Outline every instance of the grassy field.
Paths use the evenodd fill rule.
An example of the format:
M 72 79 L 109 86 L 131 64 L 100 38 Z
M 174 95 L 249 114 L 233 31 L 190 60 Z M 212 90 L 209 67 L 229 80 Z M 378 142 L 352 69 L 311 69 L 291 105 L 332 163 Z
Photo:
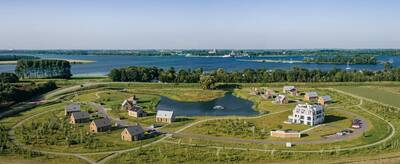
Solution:
M 394 87 L 374 86 L 343 86 L 339 87 L 334 87 L 340 90 L 354 94 L 363 97 L 371 99 L 390 105 L 397 107 L 400 107 L 400 87 Z
M 369 126 L 368 131 L 359 136 L 342 141 L 326 144 L 300 144 L 288 149 L 283 145 L 268 144 L 240 143 L 225 141 L 200 140 L 189 137 L 174 137 L 166 140 L 182 144 L 161 143 L 148 147 L 122 154 L 112 159 L 108 163 L 175 163 L 183 162 L 190 163 L 255 163 L 296 161 L 301 163 L 306 161 L 310 162 L 332 160 L 347 158 L 357 158 L 385 153 L 400 152 L 400 135 L 397 131 L 394 137 L 386 142 L 369 148 L 334 152 L 325 152 L 324 150 L 350 147 L 363 145 L 376 142 L 388 136 L 390 132 L 389 126 L 383 121 L 361 110 L 356 106 L 360 101 L 354 98 L 328 90 L 322 89 L 317 86 L 330 86 L 362 96 L 379 101 L 379 97 L 398 96 L 396 83 L 383 83 L 377 87 L 377 83 L 364 83 L 360 84 L 361 91 L 351 90 L 353 84 L 327 84 L 319 83 L 308 84 L 296 83 L 300 88 L 301 92 L 310 91 L 316 91 L 321 95 L 330 95 L 336 102 L 327 106 L 328 124 L 341 127 L 349 127 L 349 122 L 354 116 L 345 112 L 351 112 L 366 119 Z M 122 102 L 122 100 L 135 94 L 144 102 L 139 102 L 148 112 L 152 112 L 158 99 L 156 95 L 163 95 L 179 101 L 207 101 L 221 96 L 226 92 L 221 90 L 207 91 L 200 90 L 198 84 L 156 84 L 134 83 L 114 83 L 98 88 L 74 91 L 70 97 L 75 101 L 95 101 L 102 104 L 107 108 L 113 109 Z M 185 132 L 215 136 L 226 136 L 247 139 L 255 139 L 277 141 L 285 141 L 280 139 L 271 139 L 267 134 L 262 137 L 261 133 L 278 128 L 303 130 L 308 126 L 282 124 L 290 113 L 289 111 L 278 114 L 254 119 L 235 119 L 220 121 L 213 121 L 190 128 Z M 24 144 L 30 148 L 44 150 L 68 152 L 91 152 L 122 149 L 139 146 L 153 141 L 159 138 L 145 140 L 140 143 L 127 143 L 120 140 L 121 129 L 116 129 L 108 133 L 104 133 L 93 136 L 99 143 L 96 148 L 89 148 L 82 143 L 66 145 L 65 140 L 56 138 L 63 132 L 57 132 L 53 135 L 47 134 L 42 136 L 37 143 Z M 65 102 L 46 105 L 41 105 L 37 107 L 10 117 L 0 119 L 1 124 L 10 127 L 30 116 L 40 113 L 50 111 L 45 114 L 24 123 L 25 128 L 31 128 L 33 122 L 43 123 L 54 118 L 61 119 L 63 106 L 70 99 L 66 98 Z M 264 113 L 276 112 L 293 109 L 295 104 L 283 105 L 274 104 L 259 97 L 249 95 L 249 88 L 252 84 L 241 84 L 243 88 L 235 90 L 234 95 L 253 101 L 255 109 Z M 35 163 L 85 163 L 75 157 L 65 156 L 44 156 L 29 158 L 16 157 L 12 155 L 0 155 L 0 162 Z M 391 108 L 385 107 L 372 103 L 364 102 L 363 107 L 372 112 L 378 114 L 388 120 L 398 129 L 400 123 L 398 119 L 399 111 Z M 178 117 L 179 122 L 164 126 L 163 130 L 171 132 L 191 123 L 204 119 L 214 118 L 207 115 L 207 117 Z M 317 140 L 322 136 L 340 130 L 332 127 L 322 127 L 309 131 L 304 140 Z M 86 79 L 82 78 L 65 81 L 56 81 L 62 83 L 62 87 L 83 83 L 90 81 L 97 82 L 109 81 L 105 79 Z M 154 123 L 154 114 L 142 119 L 124 118 L 128 121 L 147 125 Z M 320 150 L 320 153 L 297 153 L 282 152 L 286 150 Z M 80 131 L 87 132 L 87 125 L 75 126 L 73 135 L 79 135 Z M 57 141 L 55 145 L 48 145 L 43 142 L 46 138 L 53 138 Z M 114 112 L 110 110 L 111 115 L 120 118 L 126 113 L 122 111 Z M 34 141 L 39 132 L 37 130 L 32 129 L 28 132 Z M 17 141 L 23 143 L 23 139 L 18 127 L 16 131 Z M 268 86 L 280 92 L 282 83 L 277 84 Z M 87 155 L 95 161 L 107 155 Z M 250 148 L 269 150 L 274 149 L 273 153 L 266 151 L 251 151 Z M 94 110 L 91 106 L 82 105 L 84 110 Z M 231 150 L 227 147 L 244 148 L 241 150 Z M 289 97 L 301 102 L 302 97 Z M 394 105 L 395 100 L 385 101 L 389 104 Z M 121 87 L 129 89 L 124 91 L 117 89 Z M 373 97 L 371 93 L 382 95 Z M 253 84 L 266 86 L 270 84 Z M 43 78 L 35 81 L 45 81 Z M 379 93 L 370 91 L 376 89 Z
M 285 112 L 254 119 L 230 119 L 222 120 L 210 121 L 197 125 L 186 130 L 185 133 L 196 134 L 209 135 L 219 137 L 233 137 L 247 139 L 264 139 L 274 141 L 300 141 L 319 140 L 324 139 L 323 137 L 327 135 L 334 134 L 340 131 L 350 127 L 351 120 L 356 117 L 342 112 L 336 109 L 326 109 L 326 121 L 325 125 L 330 125 L 328 126 L 322 126 L 306 133 L 306 135 L 300 139 L 285 139 L 270 137 L 270 131 L 279 129 L 286 130 L 295 130 L 300 131 L 305 130 L 312 127 L 306 125 L 290 124 L 285 124 L 284 122 L 291 113 L 291 110 Z
M 0 155 L 0 164 L 12 164 L 10 163 L 17 164 L 60 164 L 64 163 L 83 164 L 87 164 L 87 162 L 83 160 L 79 159 L 75 157 L 69 156 L 58 156 L 50 155 L 38 157 L 30 158 L 23 157 L 19 155 Z
M 186 130 L 185 133 L 194 134 L 209 135 L 219 137 L 266 140 L 267 141 L 288 141 L 292 142 L 307 141 L 315 141 L 322 140 L 324 136 L 333 134 L 350 127 L 351 119 L 362 117 L 368 122 L 369 128 L 363 135 L 350 138 L 343 141 L 339 141 L 334 143 L 320 144 L 308 145 L 310 144 L 296 145 L 295 148 L 289 148 L 297 150 L 324 149 L 343 147 L 349 147 L 357 145 L 361 145 L 378 141 L 387 136 L 390 132 L 388 125 L 371 115 L 360 110 L 360 109 L 352 106 L 359 104 L 360 101 L 354 98 L 324 89 L 310 88 L 303 88 L 301 92 L 310 91 L 316 91 L 321 95 L 329 95 L 333 98 L 334 103 L 329 104 L 325 111 L 326 113 L 326 120 L 325 124 L 330 126 L 321 126 L 310 131 L 306 132 L 306 136 L 299 139 L 286 139 L 270 137 L 268 132 L 273 129 L 282 129 L 303 130 L 309 128 L 309 126 L 301 125 L 289 125 L 283 123 L 287 118 L 293 108 L 285 108 L 290 111 L 254 119 L 228 120 L 211 121 L 197 125 Z M 235 93 L 241 97 L 251 100 L 259 104 L 268 104 L 271 100 L 265 100 L 258 96 L 252 96 L 248 94 L 250 90 L 246 89 L 240 90 L 236 90 Z M 278 108 L 280 112 L 285 109 L 280 105 L 271 103 L 271 108 Z M 281 145 L 270 145 L 266 146 L 278 149 L 288 149 Z M 229 141 L 221 143 L 217 144 L 221 146 L 229 144 Z M 211 141 L 198 141 L 199 144 L 209 143 Z M 187 139 L 191 137 L 183 137 Z M 299 97 L 294 98 L 301 99 Z
M 196 88 L 174 88 L 164 89 L 144 88 L 133 88 L 135 89 L 130 89 L 131 92 L 136 93 L 145 93 L 149 94 L 160 95 L 168 97 L 174 100 L 180 101 L 193 102 L 204 101 L 208 101 L 224 96 L 225 92 L 220 90 L 204 90 Z

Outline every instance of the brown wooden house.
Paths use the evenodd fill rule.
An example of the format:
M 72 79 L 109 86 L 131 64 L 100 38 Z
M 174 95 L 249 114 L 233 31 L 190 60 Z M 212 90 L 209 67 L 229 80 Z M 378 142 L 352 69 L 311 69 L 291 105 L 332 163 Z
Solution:
M 276 96 L 274 102 L 278 104 L 288 104 L 289 101 L 287 97 L 284 95 L 279 94 L 279 95 Z
M 321 96 L 320 98 L 319 96 L 318 102 L 320 105 L 324 105 L 331 102 L 332 100 L 330 96 Z
M 318 99 L 318 95 L 317 92 L 307 92 L 304 97 L 304 100 L 307 101 L 317 100 Z
M 132 96 L 134 97 L 131 97 L 123 101 L 123 103 L 121 105 L 122 109 L 129 110 L 133 108 L 135 107 L 133 106 L 136 106 L 138 102 L 137 103 L 138 98 L 137 100 L 136 96 Z
M 293 96 L 297 96 L 298 95 L 297 90 L 298 89 L 294 86 L 284 86 L 283 89 L 283 93 L 287 93 L 292 95 Z
M 79 112 L 80 110 L 80 104 L 75 103 L 73 104 L 69 104 L 65 106 L 65 114 L 66 116 L 70 116 L 73 112 Z
M 82 123 L 86 123 L 90 121 L 90 116 L 88 112 L 86 111 L 82 111 L 78 112 L 73 112 L 70 117 L 70 124 Z
M 141 117 L 145 117 L 147 114 L 142 108 L 138 106 L 134 106 L 133 109 L 129 109 L 128 111 L 128 115 L 136 118 Z
M 144 130 L 140 125 L 136 125 L 134 126 L 129 126 L 124 129 L 121 133 L 121 139 L 124 141 L 135 141 L 140 140 L 144 138 Z
M 90 132 L 96 133 L 101 132 L 105 132 L 111 130 L 111 121 L 107 118 L 103 118 L 101 119 L 93 120 L 90 124 Z

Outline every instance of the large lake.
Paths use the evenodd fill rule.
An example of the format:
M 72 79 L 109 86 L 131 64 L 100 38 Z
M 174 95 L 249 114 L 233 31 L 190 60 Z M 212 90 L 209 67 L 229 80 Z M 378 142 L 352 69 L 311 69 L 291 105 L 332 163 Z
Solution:
M 210 101 L 202 102 L 186 102 L 176 101 L 163 96 L 161 96 L 161 99 L 157 107 L 157 110 L 165 110 L 174 111 L 175 116 L 224 116 L 229 115 L 250 116 L 260 114 L 252 108 L 253 103 L 247 100 L 242 99 L 234 96 L 229 92 L 222 97 Z M 214 109 L 215 106 L 221 106 L 225 109 Z
M 271 57 L 233 58 L 211 57 L 189 57 L 179 56 L 157 57 L 129 56 L 99 56 L 77 55 L 33 55 L 45 58 L 53 58 L 74 59 L 91 60 L 96 61 L 95 63 L 85 64 L 80 64 L 72 65 L 72 72 L 75 76 L 88 75 L 105 75 L 113 68 L 117 68 L 129 66 L 154 66 L 164 68 L 174 67 L 178 69 L 189 69 L 202 68 L 206 71 L 214 70 L 220 68 L 230 71 L 235 70 L 242 70 L 248 68 L 257 69 L 261 68 L 268 69 L 288 69 L 296 66 L 311 69 L 319 69 L 326 70 L 334 68 L 339 68 L 343 69 L 346 68 L 346 64 L 318 64 L 296 63 L 274 63 L 248 62 L 240 61 L 240 59 L 253 60 L 259 60 L 263 59 L 272 60 L 303 60 L 304 56 L 287 56 Z M 379 64 L 380 65 L 351 65 L 351 69 L 378 70 L 383 69 L 383 65 Z M 399 67 L 400 65 L 400 56 L 386 56 L 378 56 L 378 61 L 393 61 L 394 66 Z M 0 72 L 10 72 L 14 70 L 15 65 L 0 65 Z M 30 55 L 28 54 L 20 54 L 23 55 Z

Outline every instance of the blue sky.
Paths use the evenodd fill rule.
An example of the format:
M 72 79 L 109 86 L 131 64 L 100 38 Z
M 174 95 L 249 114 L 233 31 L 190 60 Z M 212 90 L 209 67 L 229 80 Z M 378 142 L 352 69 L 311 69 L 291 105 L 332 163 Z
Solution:
M 389 0 L 247 0 L 113 0 L 1 0 L 0 4 L 0 49 L 126 49 L 171 48 L 225 48 L 248 49 L 327 48 L 400 48 L 400 1 Z

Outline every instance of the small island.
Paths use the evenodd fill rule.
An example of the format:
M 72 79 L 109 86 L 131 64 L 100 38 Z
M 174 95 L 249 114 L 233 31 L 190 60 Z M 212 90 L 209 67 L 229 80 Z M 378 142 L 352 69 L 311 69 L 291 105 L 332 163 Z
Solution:
M 306 63 L 317 63 L 336 64 L 370 64 L 374 65 L 378 64 L 377 58 L 375 56 L 371 55 L 340 55 L 328 56 L 324 56 L 320 55 L 315 57 L 306 58 L 305 57 L 303 61 Z
M 0 57 L 0 64 L 5 64 L 10 65 L 17 64 L 18 60 L 37 60 L 41 59 L 52 60 L 62 60 L 67 61 L 71 64 L 84 64 L 93 63 L 96 61 L 88 60 L 67 59 L 53 58 L 41 58 L 36 56 L 32 56 L 16 55 L 3 55 L 1 56 Z

